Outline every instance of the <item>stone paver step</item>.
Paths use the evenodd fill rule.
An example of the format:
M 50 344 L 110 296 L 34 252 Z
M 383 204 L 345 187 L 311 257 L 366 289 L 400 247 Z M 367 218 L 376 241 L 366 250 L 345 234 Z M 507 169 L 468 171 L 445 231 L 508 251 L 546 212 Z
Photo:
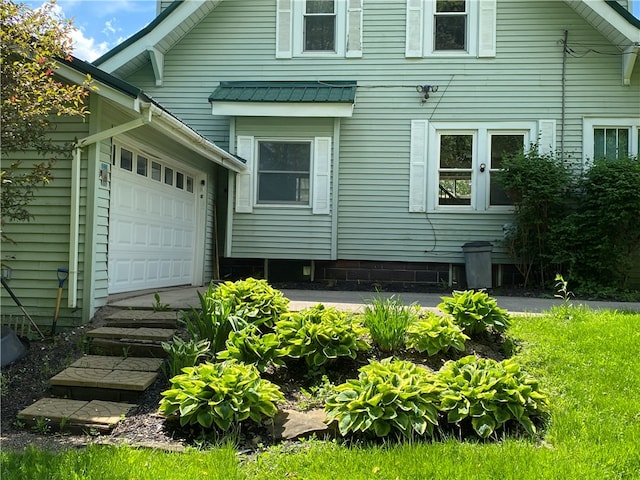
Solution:
M 171 340 L 175 333 L 175 329 L 156 328 L 144 327 L 133 328 L 117 327 L 100 327 L 87 332 L 87 336 L 94 338 L 117 339 L 146 340 L 159 342 Z
M 123 390 L 143 391 L 150 386 L 157 377 L 158 373 L 154 372 L 89 368 L 68 367 L 64 370 L 50 379 L 50 385 L 55 386 L 86 387 Z
M 104 433 L 112 430 L 115 426 L 128 411 L 135 406 L 134 404 L 113 402 L 98 400 L 85 401 L 59 398 L 43 398 L 18 413 L 17 417 L 28 425 L 35 426 L 44 421 L 48 427 L 57 429 L 81 430 L 91 428 Z
M 124 354 L 128 357 L 145 357 L 162 358 L 166 357 L 166 353 L 159 342 L 147 340 L 113 339 L 96 337 L 92 339 L 91 347 L 93 352 L 105 355 L 110 355 L 119 356 Z
M 144 371 L 149 372 L 158 371 L 162 364 L 163 360 L 159 358 L 131 357 L 126 357 L 95 355 L 86 355 L 72 363 L 70 367 L 81 368 L 107 369 L 116 370 Z
M 113 313 L 104 319 L 107 326 L 136 328 L 140 327 L 177 328 L 178 324 L 178 320 L 179 313 L 175 311 L 161 311 L 137 310 L 122 310 Z

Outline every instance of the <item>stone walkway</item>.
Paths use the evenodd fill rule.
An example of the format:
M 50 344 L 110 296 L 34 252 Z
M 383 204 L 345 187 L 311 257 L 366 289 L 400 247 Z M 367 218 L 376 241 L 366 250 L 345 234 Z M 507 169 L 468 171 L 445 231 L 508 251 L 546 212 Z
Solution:
M 161 342 L 170 340 L 176 332 L 177 322 L 177 311 L 155 312 L 148 310 L 123 310 L 113 314 L 105 319 L 107 326 L 97 328 L 86 333 L 92 340 L 92 348 L 95 354 L 82 356 L 67 368 L 50 379 L 52 398 L 43 398 L 19 412 L 18 418 L 27 425 L 35 427 L 45 426 L 53 430 L 110 432 L 135 404 L 141 394 L 154 382 L 160 373 L 164 355 Z

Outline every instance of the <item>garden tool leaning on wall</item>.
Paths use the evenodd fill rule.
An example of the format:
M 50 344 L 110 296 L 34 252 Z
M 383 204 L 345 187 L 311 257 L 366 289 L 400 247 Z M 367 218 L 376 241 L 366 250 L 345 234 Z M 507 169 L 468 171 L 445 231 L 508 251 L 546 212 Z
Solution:
M 64 268 L 58 268 L 57 272 L 58 284 L 59 282 L 58 289 L 55 310 L 52 324 L 51 335 L 55 335 L 56 324 L 58 317 L 64 283 L 68 276 L 68 270 Z

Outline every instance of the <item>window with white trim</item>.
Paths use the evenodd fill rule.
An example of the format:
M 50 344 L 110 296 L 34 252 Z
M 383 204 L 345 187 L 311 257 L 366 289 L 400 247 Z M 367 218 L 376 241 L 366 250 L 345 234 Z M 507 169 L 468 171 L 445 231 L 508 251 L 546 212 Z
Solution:
M 552 119 L 535 122 L 497 122 L 480 125 L 465 125 L 453 122 L 429 122 L 425 120 L 413 120 L 411 127 L 409 194 L 409 212 L 436 211 L 440 210 L 461 211 L 508 210 L 512 209 L 512 203 L 497 179 L 504 158 L 528 147 L 532 142 L 544 140 L 549 145 L 539 150 L 544 153 L 554 152 L 555 123 Z
M 311 141 L 300 142 L 296 141 L 270 141 L 258 141 L 257 184 L 257 204 L 280 204 L 309 205 L 310 197 Z
M 406 57 L 444 56 L 463 56 L 496 57 L 496 0 L 407 0 L 406 25 Z
M 276 58 L 287 58 L 307 56 L 341 56 L 358 58 L 362 56 L 362 10 L 363 0 L 277 0 L 276 13 Z
M 585 119 L 583 125 L 583 147 L 585 160 L 589 162 L 591 161 L 605 159 L 620 159 L 628 157 L 633 157 L 640 158 L 640 118 L 630 119 Z
M 263 208 L 270 207 L 292 207 L 296 208 L 311 207 L 311 214 L 330 214 L 331 164 L 332 142 L 330 137 L 297 138 L 280 139 L 276 138 L 261 138 L 241 135 L 236 138 L 236 154 L 246 161 L 246 170 L 237 174 L 235 178 L 235 193 L 236 213 L 252 213 L 255 207 Z

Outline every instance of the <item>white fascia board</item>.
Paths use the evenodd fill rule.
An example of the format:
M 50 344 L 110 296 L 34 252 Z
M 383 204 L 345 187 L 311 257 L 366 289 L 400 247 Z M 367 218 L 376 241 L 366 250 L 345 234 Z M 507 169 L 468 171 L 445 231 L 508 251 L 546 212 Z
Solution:
M 212 115 L 237 116 L 285 117 L 351 117 L 353 112 L 353 103 L 327 103 L 305 102 L 288 103 L 276 102 L 222 102 L 212 102 Z
M 163 39 L 177 28 L 181 24 L 194 14 L 204 7 L 207 13 L 213 10 L 222 0 L 184 0 L 180 6 L 165 19 L 155 28 L 145 36 L 139 39 L 99 65 L 101 69 L 107 72 L 113 72 L 137 56 L 146 53 L 149 47 L 155 48 Z
M 622 35 L 628 39 L 630 43 L 636 44 L 640 44 L 640 29 L 636 28 L 628 22 L 610 6 L 603 1 L 585 0 L 578 0 L 579 3 L 583 4 L 585 8 L 589 9 Z M 576 3 L 573 1 L 567 1 L 570 5 Z
M 240 172 L 246 170 L 246 165 L 234 156 L 203 137 L 176 118 L 154 105 L 149 105 L 152 114 L 150 124 L 151 127 L 161 131 L 173 140 L 191 150 L 201 155 L 211 161 L 235 172 Z
M 140 112 L 139 100 L 121 92 L 99 81 L 92 77 L 92 81 L 90 85 L 97 87 L 97 90 L 92 90 L 91 93 L 98 95 L 119 105 L 136 112 Z M 86 75 L 64 64 L 58 64 L 55 73 L 60 76 L 73 83 L 81 85 L 86 81 Z

